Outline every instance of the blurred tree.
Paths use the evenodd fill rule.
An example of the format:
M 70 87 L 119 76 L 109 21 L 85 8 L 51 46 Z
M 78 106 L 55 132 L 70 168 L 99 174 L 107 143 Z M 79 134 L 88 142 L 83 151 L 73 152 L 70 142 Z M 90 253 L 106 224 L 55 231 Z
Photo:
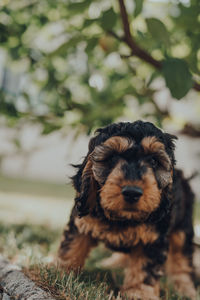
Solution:
M 163 78 L 173 98 L 180 100 L 192 89 L 198 93 L 200 89 L 200 0 L 169 1 L 161 4 L 146 0 L 80 1 L 61 0 L 57 1 L 51 0 L 3 0 L 0 4 L 0 54 L 6 61 L 4 68 L 0 94 L 0 111 L 10 125 L 29 120 L 42 123 L 44 135 L 66 126 L 78 126 L 79 130 L 83 130 L 89 133 L 94 128 L 105 125 L 116 120 L 122 115 L 129 115 L 129 108 L 134 100 L 142 107 L 151 102 L 151 108 L 144 109 L 143 117 L 151 119 L 161 127 L 164 119 L 171 117 L 167 102 L 164 109 L 157 103 L 155 94 L 162 87 Z M 161 82 L 155 86 L 155 82 Z

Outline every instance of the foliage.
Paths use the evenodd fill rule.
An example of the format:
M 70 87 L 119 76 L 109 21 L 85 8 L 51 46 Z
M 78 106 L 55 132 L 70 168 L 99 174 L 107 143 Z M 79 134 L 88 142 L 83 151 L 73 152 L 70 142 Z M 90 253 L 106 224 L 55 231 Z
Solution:
M 188 91 L 192 86 L 193 84 L 192 80 L 192 76 L 187 66 L 186 62 L 180 59 L 176 59 L 172 58 L 167 60 L 163 63 L 163 72 L 166 82 L 166 83 L 170 90 L 172 95 L 173 96 L 178 99 L 181 99 Z M 183 84 L 184 81 L 184 86 Z
M 135 118 L 131 103 L 136 103 L 142 107 L 147 103 L 151 103 L 153 109 L 143 109 L 143 117 L 152 119 L 160 126 L 163 119 L 169 116 L 160 111 L 155 102 L 155 90 L 152 84 L 158 78 L 164 78 L 173 98 L 181 99 L 193 88 L 194 80 L 199 80 L 200 72 L 200 58 L 199 51 L 200 29 L 199 22 L 200 4 L 199 0 L 189 0 L 186 5 L 180 1 L 170 1 L 164 4 L 155 4 L 151 6 L 148 0 L 144 1 L 132 0 L 126 2 L 132 34 L 135 42 L 157 60 L 161 62 L 162 68 L 158 71 L 151 65 L 133 55 L 131 50 L 123 40 L 123 27 L 118 1 L 98 1 L 84 0 L 80 1 L 64 0 L 55 1 L 51 0 L 35 0 L 29 1 L 5 0 L 0 3 L 0 34 L 1 53 L 5 53 L 6 61 L 3 83 L 0 94 L 0 106 L 1 114 L 5 115 L 10 125 L 25 119 L 41 123 L 43 128 L 43 134 L 47 134 L 62 127 L 80 124 L 78 128 L 88 132 L 94 128 L 105 125 L 123 116 L 130 118 Z M 158 17 L 154 11 L 159 8 L 161 13 Z

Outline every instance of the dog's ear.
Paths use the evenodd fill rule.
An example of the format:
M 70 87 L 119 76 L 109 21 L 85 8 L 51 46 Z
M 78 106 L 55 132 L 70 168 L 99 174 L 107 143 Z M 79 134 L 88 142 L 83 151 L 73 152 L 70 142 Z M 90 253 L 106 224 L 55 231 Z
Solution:
M 174 151 L 175 147 L 175 140 L 179 139 L 178 138 L 177 136 L 167 133 L 165 133 L 165 138 L 167 143 L 167 147 L 168 146 L 170 150 Z
M 96 205 L 97 191 L 98 186 L 97 183 L 94 178 L 92 168 L 92 162 L 90 158 L 88 156 L 88 160 L 83 170 L 81 178 L 81 187 L 80 192 L 75 200 L 76 201 L 76 205 L 79 215 L 80 216 L 87 215 L 88 213 L 93 211 Z
M 172 183 L 173 173 L 174 166 L 176 162 L 175 159 L 174 153 L 175 147 L 175 141 L 177 138 L 176 136 L 171 134 L 165 133 L 165 149 L 167 152 L 168 156 L 166 156 L 165 151 L 161 150 L 159 153 L 160 158 L 161 162 L 162 162 L 160 167 L 157 168 L 156 173 L 156 177 L 160 186 L 162 189 Z
M 92 165 L 92 161 L 90 157 L 90 153 L 92 152 L 95 147 L 95 137 L 90 140 L 89 146 L 88 153 L 84 160 L 82 164 L 78 165 L 74 165 L 74 167 L 78 168 L 78 171 L 76 175 L 72 177 L 73 183 L 74 186 L 77 192 L 76 198 L 75 199 L 75 203 L 77 211 L 79 216 L 83 216 L 88 214 L 88 213 L 93 211 L 96 205 L 96 201 L 97 195 L 98 184 L 94 178 L 93 174 Z
M 178 138 L 177 136 L 167 133 L 165 133 L 165 142 L 167 151 L 171 159 L 172 165 L 174 166 L 176 162 L 174 154 L 175 146 L 175 140 L 179 139 Z

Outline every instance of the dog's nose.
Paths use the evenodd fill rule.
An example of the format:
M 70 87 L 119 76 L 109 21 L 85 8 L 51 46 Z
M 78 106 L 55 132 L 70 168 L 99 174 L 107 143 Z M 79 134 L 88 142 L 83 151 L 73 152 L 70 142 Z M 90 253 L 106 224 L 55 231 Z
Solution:
M 124 197 L 125 201 L 130 202 L 128 203 L 133 203 L 137 202 L 143 193 L 143 191 L 140 187 L 136 186 L 124 186 L 122 190 L 122 193 Z

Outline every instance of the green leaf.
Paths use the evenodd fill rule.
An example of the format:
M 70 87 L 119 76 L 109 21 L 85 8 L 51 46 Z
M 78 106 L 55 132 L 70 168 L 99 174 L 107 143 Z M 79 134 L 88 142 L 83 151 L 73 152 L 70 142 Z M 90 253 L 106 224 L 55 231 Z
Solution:
M 91 0 L 85 0 L 85 1 L 73 3 L 71 3 L 68 5 L 68 9 L 70 10 L 79 13 L 77 12 L 81 12 L 83 11 L 87 8 L 88 8 L 91 2 Z
M 71 40 L 70 38 L 69 40 L 65 42 L 56 49 L 49 53 L 49 56 L 53 56 L 65 54 L 66 53 L 68 49 L 73 47 L 74 48 L 76 47 L 78 43 L 84 39 L 84 37 L 79 35 L 77 35 L 72 37 L 71 36 Z
M 154 71 L 151 75 L 148 81 L 147 82 L 146 86 L 149 87 L 152 82 L 153 82 L 155 78 L 156 78 L 161 74 L 157 71 Z
M 94 38 L 89 39 L 87 43 L 86 50 L 85 48 L 86 53 L 90 53 L 95 47 L 98 43 L 99 39 L 99 38 L 94 37 Z
M 192 75 L 189 70 L 187 63 L 184 60 L 175 58 L 169 58 L 164 61 L 163 66 L 163 73 L 166 83 L 167 87 L 170 89 L 171 95 L 175 98 L 180 99 L 185 96 L 192 87 L 193 85 Z
M 95 19 L 85 19 L 85 20 L 82 27 L 85 28 L 97 23 L 99 20 L 98 18 L 93 18 Z
M 143 4 L 144 0 L 135 0 L 135 4 L 134 17 L 136 17 L 141 13 L 143 6 Z
M 46 123 L 46 121 L 43 125 L 42 135 L 43 133 L 43 135 L 47 135 L 54 131 L 58 130 L 62 127 L 59 125 L 52 124 L 50 123 Z
M 165 46 L 169 46 L 170 44 L 170 39 L 169 34 L 164 24 L 159 20 L 155 18 L 149 18 L 145 20 L 147 21 L 146 22 L 148 30 L 154 39 L 160 42 L 165 44 Z
M 117 20 L 117 16 L 112 8 L 110 9 L 109 10 L 104 12 L 101 18 L 100 22 L 101 26 L 104 30 L 108 30 L 113 28 L 115 25 Z

